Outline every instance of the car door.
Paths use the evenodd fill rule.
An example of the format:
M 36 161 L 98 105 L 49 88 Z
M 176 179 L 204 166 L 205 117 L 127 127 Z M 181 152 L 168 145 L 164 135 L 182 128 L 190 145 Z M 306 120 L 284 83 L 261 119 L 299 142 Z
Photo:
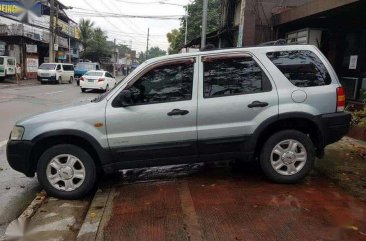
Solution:
M 136 75 L 123 90 L 130 90 L 132 96 L 133 102 L 128 106 L 121 107 L 118 103 L 118 94 L 111 100 L 107 107 L 106 114 L 107 131 L 109 144 L 116 162 L 142 161 L 154 160 L 150 162 L 139 162 L 145 165 L 151 165 L 175 162 L 184 162 L 189 158 L 197 155 L 197 89 L 198 67 L 194 58 L 190 57 L 185 59 L 167 61 L 154 64 Z
M 268 74 L 258 60 L 249 53 L 227 53 L 219 55 L 202 55 L 200 63 L 199 99 L 198 104 L 198 134 L 199 152 L 202 156 L 211 154 L 224 153 L 240 153 L 245 151 L 245 147 L 250 137 L 259 125 L 268 118 L 278 116 L 278 95 L 274 83 L 268 78 Z
M 107 81 L 111 89 L 112 88 L 115 86 L 115 83 L 112 76 L 109 72 L 106 72 L 105 76 L 106 76 Z

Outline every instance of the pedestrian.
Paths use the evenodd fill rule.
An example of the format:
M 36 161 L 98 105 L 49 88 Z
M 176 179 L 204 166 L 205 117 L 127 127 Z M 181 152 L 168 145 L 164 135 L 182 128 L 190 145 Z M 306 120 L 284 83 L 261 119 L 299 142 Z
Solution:
M 21 65 L 18 63 L 17 62 L 16 69 L 16 78 L 17 84 L 18 84 L 21 78 Z

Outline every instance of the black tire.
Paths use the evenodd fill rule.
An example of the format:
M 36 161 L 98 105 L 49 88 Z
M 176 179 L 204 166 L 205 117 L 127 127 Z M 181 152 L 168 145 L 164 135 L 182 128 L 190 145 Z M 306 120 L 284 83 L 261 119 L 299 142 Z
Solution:
M 62 77 L 59 77 L 57 83 L 58 84 L 62 84 Z
M 51 196 L 62 199 L 78 199 L 82 198 L 90 192 L 93 188 L 95 184 L 97 179 L 97 175 L 95 163 L 91 157 L 86 151 L 79 147 L 72 145 L 64 144 L 54 146 L 44 152 L 40 158 L 37 167 L 37 176 L 40 183 L 43 187 L 46 192 Z M 70 154 L 78 158 L 83 164 L 85 168 L 85 177 L 84 181 L 80 187 L 73 191 L 67 191 L 59 190 L 52 186 L 48 180 L 46 172 L 49 162 L 55 157 L 63 154 Z
M 314 146 L 310 138 L 305 134 L 299 131 L 295 130 L 285 130 L 277 133 L 271 136 L 264 145 L 261 152 L 260 157 L 260 164 L 263 171 L 266 176 L 271 180 L 278 183 L 288 184 L 292 183 L 296 183 L 300 181 L 305 178 L 307 174 L 311 171 L 315 160 L 315 153 Z M 271 154 L 276 145 L 281 142 L 290 139 L 295 140 L 301 143 L 304 147 L 307 153 L 307 156 L 305 164 L 303 168 L 295 174 L 286 176 L 279 173 L 272 167 L 271 160 Z
M 85 88 L 81 88 L 81 92 L 84 93 L 86 92 L 86 89 Z
M 105 88 L 104 92 L 108 92 L 109 90 L 109 84 L 107 84 L 106 89 Z
M 72 84 L 74 79 L 72 78 L 74 77 L 70 77 L 69 84 Z

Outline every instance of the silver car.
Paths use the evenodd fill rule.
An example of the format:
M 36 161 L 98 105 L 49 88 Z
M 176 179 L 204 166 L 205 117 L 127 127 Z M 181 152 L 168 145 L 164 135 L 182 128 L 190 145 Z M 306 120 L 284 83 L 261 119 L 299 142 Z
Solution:
M 302 180 L 311 170 L 315 157 L 322 158 L 325 146 L 342 138 L 349 129 L 350 114 L 345 112 L 345 94 L 332 67 L 320 51 L 314 46 L 296 45 L 230 49 L 166 56 L 150 60 L 141 65 L 114 89 L 89 103 L 43 114 L 18 122 L 12 132 L 7 148 L 8 161 L 12 167 L 30 177 L 37 175 L 40 183 L 50 195 L 67 199 L 81 198 L 92 190 L 100 173 L 111 173 L 119 169 L 193 162 L 212 161 L 229 158 L 259 161 L 265 175 L 271 180 L 280 183 L 293 183 Z

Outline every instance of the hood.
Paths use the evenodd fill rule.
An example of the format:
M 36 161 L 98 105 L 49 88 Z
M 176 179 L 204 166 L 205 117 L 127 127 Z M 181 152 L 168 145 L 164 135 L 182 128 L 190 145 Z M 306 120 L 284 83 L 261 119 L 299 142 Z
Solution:
M 30 125 L 40 125 L 49 123 L 53 122 L 72 121 L 70 122 L 79 121 L 86 119 L 92 115 L 98 114 L 99 111 L 103 116 L 105 112 L 105 102 L 94 103 L 87 100 L 85 101 L 79 102 L 65 107 L 50 111 L 38 114 L 34 116 L 23 119 L 17 122 L 16 125 L 18 125 L 26 127 Z

